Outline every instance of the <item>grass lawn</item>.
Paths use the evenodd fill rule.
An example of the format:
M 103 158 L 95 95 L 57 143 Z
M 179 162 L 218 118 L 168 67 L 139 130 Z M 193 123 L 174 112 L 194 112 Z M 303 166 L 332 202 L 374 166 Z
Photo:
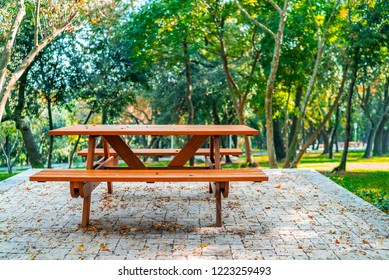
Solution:
M 2 181 L 6 179 L 15 175 L 17 174 L 9 174 L 6 172 L 0 171 L 0 181 Z
M 329 178 L 337 183 L 375 206 L 385 212 L 389 214 L 389 171 L 353 171 L 340 173 L 330 174 L 326 174 Z
M 328 159 L 328 155 L 323 155 L 319 152 L 312 152 L 305 154 L 297 168 L 309 168 L 317 170 L 332 180 L 385 212 L 389 214 L 389 156 L 374 157 L 369 159 L 362 158 L 363 154 L 363 151 L 349 151 L 347 164 L 346 167 L 347 172 L 332 173 L 331 171 L 339 164 L 342 154 L 337 152 L 334 156 L 334 159 Z M 268 167 L 268 160 L 267 156 L 260 156 L 255 158 L 261 167 Z
M 16 175 L 21 172 L 26 170 L 28 169 L 19 169 L 15 171 L 14 170 L 13 174 L 8 174 L 8 172 L 4 170 L 5 171 L 1 170 L 0 173 L 0 181 L 2 181 L 6 179 Z

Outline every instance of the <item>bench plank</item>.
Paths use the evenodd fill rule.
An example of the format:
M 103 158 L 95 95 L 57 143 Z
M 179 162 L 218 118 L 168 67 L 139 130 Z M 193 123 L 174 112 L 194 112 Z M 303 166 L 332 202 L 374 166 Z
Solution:
M 135 155 L 140 156 L 174 156 L 179 153 L 180 149 L 132 149 Z M 242 150 L 237 148 L 221 148 L 220 151 L 220 155 L 225 155 L 238 156 L 243 154 Z M 210 149 L 201 148 L 196 151 L 195 155 L 206 156 L 210 155 Z M 95 148 L 95 156 L 104 156 L 104 150 L 101 148 Z M 87 148 L 82 150 L 78 152 L 78 156 L 87 156 L 88 152 Z M 110 155 L 117 156 L 115 149 L 110 149 L 109 152 Z
M 185 169 L 179 170 L 103 170 L 65 170 L 54 169 L 50 170 L 43 170 L 30 177 L 30 181 L 37 181 L 41 182 L 48 181 L 60 181 L 83 182 L 218 182 L 241 181 L 252 181 L 259 182 L 268 180 L 268 176 L 260 169 L 234 169 L 216 170 L 212 169 L 200 170 Z
M 67 170 L 51 169 L 49 170 L 42 170 L 30 177 L 30 181 L 37 181 L 41 182 L 48 181 L 66 181 L 70 182 L 71 196 L 75 198 L 81 196 L 83 199 L 82 220 L 81 224 L 84 228 L 88 226 L 90 218 L 91 198 L 91 194 L 94 188 L 101 182 L 182 182 L 210 182 L 214 187 L 213 192 L 215 197 L 216 207 L 216 227 L 222 227 L 222 213 L 221 196 L 228 197 L 229 181 L 252 181 L 259 182 L 268 180 L 268 176 L 260 169 L 228 169 L 224 170 L 216 169 L 208 169 L 204 170 L 194 169 L 181 169 L 177 170 L 173 169 L 161 170 L 106 170 L 102 169 L 94 170 Z

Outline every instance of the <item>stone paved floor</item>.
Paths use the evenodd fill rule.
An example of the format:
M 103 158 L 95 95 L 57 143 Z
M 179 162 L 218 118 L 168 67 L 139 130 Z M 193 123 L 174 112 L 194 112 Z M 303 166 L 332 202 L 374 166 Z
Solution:
M 103 185 L 97 188 L 92 196 L 91 225 L 85 230 L 79 227 L 82 200 L 70 198 L 68 183 L 40 183 L 24 181 L 33 171 L 28 171 L 0 184 L 0 259 L 52 259 L 56 260 L 81 259 L 260 259 L 268 260 L 291 259 L 380 259 L 389 260 L 389 216 L 329 180 L 315 170 L 265 170 L 271 180 L 261 183 L 232 183 L 229 197 L 223 200 L 224 227 L 214 228 L 215 204 L 206 184 L 169 183 L 145 184 L 116 183 L 113 195 L 108 195 Z

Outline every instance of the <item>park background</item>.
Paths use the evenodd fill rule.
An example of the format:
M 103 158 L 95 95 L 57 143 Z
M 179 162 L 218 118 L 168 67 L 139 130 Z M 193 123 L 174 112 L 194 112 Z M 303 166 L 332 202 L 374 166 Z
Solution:
M 389 89 L 388 65 L 389 3 L 385 1 L 357 0 L 340 1 L 310 0 L 292 1 L 218 0 L 90 1 L 10 0 L 0 2 L 0 167 L 0 181 L 28 168 L 81 167 L 83 160 L 76 152 L 85 147 L 87 138 L 48 137 L 48 130 L 72 124 L 246 124 L 259 130 L 259 135 L 249 138 L 223 138 L 223 147 L 239 147 L 246 153 L 238 159 L 225 158 L 224 167 L 299 168 L 314 168 L 385 212 L 389 212 Z M 180 147 L 183 138 L 133 137 L 125 140 L 138 147 Z M 151 164 L 163 164 L 163 159 L 145 158 Z M 189 164 L 203 164 L 199 159 Z

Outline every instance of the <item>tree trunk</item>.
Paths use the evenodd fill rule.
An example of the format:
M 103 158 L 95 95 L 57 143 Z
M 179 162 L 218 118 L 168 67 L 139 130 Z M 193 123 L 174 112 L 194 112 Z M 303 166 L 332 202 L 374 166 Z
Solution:
M 188 49 L 188 43 L 184 39 L 183 44 L 183 48 L 185 64 L 186 87 L 186 97 L 188 112 L 188 119 L 187 123 L 189 124 L 193 124 L 194 118 L 194 108 L 192 100 L 193 90 L 191 75 L 191 69 L 190 71 L 191 62 L 190 55 Z
M 32 168 L 43 168 L 42 158 L 38 150 L 38 148 L 31 131 L 27 123 L 23 119 L 23 112 L 25 105 L 25 91 L 27 83 L 28 73 L 30 68 L 28 68 L 23 74 L 20 79 L 20 82 L 18 94 L 18 102 L 15 107 L 14 114 L 14 118 L 17 129 L 21 131 L 22 136 L 27 153 L 28 158 Z
M 335 121 L 335 122 L 331 136 L 329 147 L 329 159 L 333 159 L 334 158 L 333 151 L 333 146 L 337 138 L 339 122 L 339 104 L 336 110 Z
M 316 21 L 315 22 L 317 30 L 317 35 L 318 45 L 317 54 L 314 67 L 304 98 L 303 102 L 301 103 L 299 120 L 296 125 L 296 130 L 290 143 L 290 147 L 288 149 L 288 153 L 285 160 L 283 168 L 291 167 L 291 165 L 295 165 L 299 160 L 293 160 L 296 151 L 298 147 L 299 140 L 298 137 L 301 129 L 303 129 L 303 119 L 304 121 L 307 106 L 316 81 L 325 45 L 325 40 L 330 24 L 340 2 L 341 1 L 337 1 L 333 7 L 331 14 L 329 18 L 326 23 L 325 28 L 323 34 L 320 28 Z M 311 4 L 309 0 L 310 9 L 311 17 L 315 18 Z
M 192 100 L 193 89 L 190 69 L 191 63 L 190 55 L 188 49 L 188 44 L 186 40 L 183 40 L 183 44 L 184 62 L 185 66 L 186 86 L 186 93 L 185 98 L 187 103 L 188 113 L 188 117 L 187 124 L 190 124 L 189 125 L 193 124 L 194 118 L 194 108 Z M 195 157 L 191 157 L 189 161 L 190 166 L 195 166 Z
M 235 82 L 230 72 L 228 60 L 226 50 L 224 39 L 224 20 L 222 20 L 220 24 L 220 32 L 219 36 L 220 50 L 220 56 L 222 61 L 223 67 L 227 82 L 227 84 L 230 94 L 232 100 L 238 117 L 239 125 L 246 125 L 243 112 L 244 114 L 245 97 L 243 97 L 239 88 Z M 251 148 L 251 140 L 249 136 L 244 136 L 245 141 L 246 163 L 250 166 L 256 166 L 252 153 Z
M 296 112 L 293 115 L 292 123 L 290 131 L 289 138 L 288 142 L 290 143 L 292 140 L 296 132 L 297 122 L 299 121 L 298 114 L 297 115 Z M 298 85 L 296 89 L 295 104 L 295 108 L 300 108 L 301 104 L 301 100 L 303 92 L 303 87 L 302 85 Z
M 291 167 L 296 167 L 306 150 L 309 146 L 316 138 L 324 127 L 327 122 L 331 117 L 335 109 L 338 108 L 338 104 L 343 94 L 344 90 L 344 86 L 347 79 L 348 68 L 348 64 L 346 64 L 345 68 L 343 71 L 343 75 L 341 84 L 338 91 L 338 94 L 333 104 L 323 120 L 303 146 L 300 151 L 296 157 L 292 162 Z
M 0 101 L 3 97 L 2 92 L 6 81 L 7 71 L 7 67 L 9 62 L 11 58 L 12 50 L 19 27 L 24 17 L 26 12 L 25 7 L 24 0 L 20 0 L 19 3 L 19 7 L 18 12 L 13 21 L 6 40 L 0 60 Z M 0 122 L 2 116 L 0 114 Z
M 8 174 L 12 174 L 12 169 L 10 145 L 9 141 L 9 137 L 7 134 L 5 137 L 5 142 L 3 150 L 3 152 L 6 162 L 7 170 Z
M 274 142 L 273 119 L 273 110 L 272 112 L 273 99 L 275 80 L 278 69 L 282 43 L 283 39 L 283 34 L 287 15 L 286 10 L 288 5 L 288 1 L 285 1 L 283 12 L 280 15 L 280 19 L 279 24 L 278 31 L 275 37 L 275 43 L 273 52 L 273 56 L 271 66 L 271 70 L 267 81 L 266 90 L 265 106 L 266 122 L 266 133 L 267 149 L 269 160 L 269 164 L 270 168 L 278 168 L 277 163 L 277 159 L 275 151 Z
M 154 149 L 158 149 L 159 143 L 161 138 L 160 137 L 156 137 L 154 140 L 153 142 L 152 140 L 152 148 Z M 152 159 L 153 162 L 157 162 L 159 161 L 159 157 L 157 156 L 153 156 Z M 191 166 L 193 166 L 192 164 Z
M 322 138 L 324 146 L 324 148 L 322 154 L 324 155 L 329 153 L 329 144 L 330 146 L 329 134 L 324 128 L 321 133 Z
M 47 103 L 48 112 L 49 126 L 49 131 L 52 130 L 53 130 L 53 124 L 52 111 L 51 100 L 50 96 L 48 96 L 46 97 Z M 49 146 L 48 157 L 47 168 L 52 168 L 52 160 L 53 144 L 54 138 L 51 134 L 49 137 Z
M 76 142 L 72 151 L 70 154 L 69 165 L 69 169 L 73 168 L 72 167 L 73 162 L 75 153 L 76 153 L 79 144 L 80 138 L 81 140 L 81 136 L 80 134 L 77 138 Z M 86 125 L 88 122 L 90 118 L 94 112 L 94 111 L 95 110 L 91 109 L 86 119 L 83 124 Z
M 282 137 L 280 120 L 279 119 L 275 121 L 274 122 L 274 142 L 276 155 L 277 159 L 281 160 L 285 158 L 286 155 L 285 146 L 283 142 L 283 137 Z
M 379 126 L 378 127 L 374 140 L 374 144 L 373 155 L 378 156 L 382 156 L 383 154 L 383 145 L 385 126 L 388 119 L 388 114 L 385 114 L 385 115 L 382 119 Z
M 359 62 L 359 48 L 358 46 L 355 50 L 354 57 L 353 69 L 351 81 L 348 90 L 346 108 L 346 127 L 345 132 L 344 147 L 340 164 L 332 171 L 346 171 L 346 167 L 349 144 L 351 137 L 351 128 L 352 106 L 352 100 L 355 86 L 356 82 Z
M 31 164 L 32 168 L 42 168 L 44 167 L 41 156 L 38 151 L 36 143 L 33 137 L 33 135 L 28 125 L 24 122 L 19 119 L 16 123 L 16 127 L 21 131 L 25 147 L 26 147 L 27 152 L 30 164 Z
M 384 155 L 388 154 L 389 152 L 389 129 L 385 129 L 384 135 L 383 138 L 383 145 L 382 150 Z
M 372 125 L 372 126 L 369 132 L 368 138 L 367 139 L 366 148 L 364 153 L 363 158 L 371 158 L 372 156 L 373 146 L 374 140 L 377 130 L 377 128 L 373 122 Z

